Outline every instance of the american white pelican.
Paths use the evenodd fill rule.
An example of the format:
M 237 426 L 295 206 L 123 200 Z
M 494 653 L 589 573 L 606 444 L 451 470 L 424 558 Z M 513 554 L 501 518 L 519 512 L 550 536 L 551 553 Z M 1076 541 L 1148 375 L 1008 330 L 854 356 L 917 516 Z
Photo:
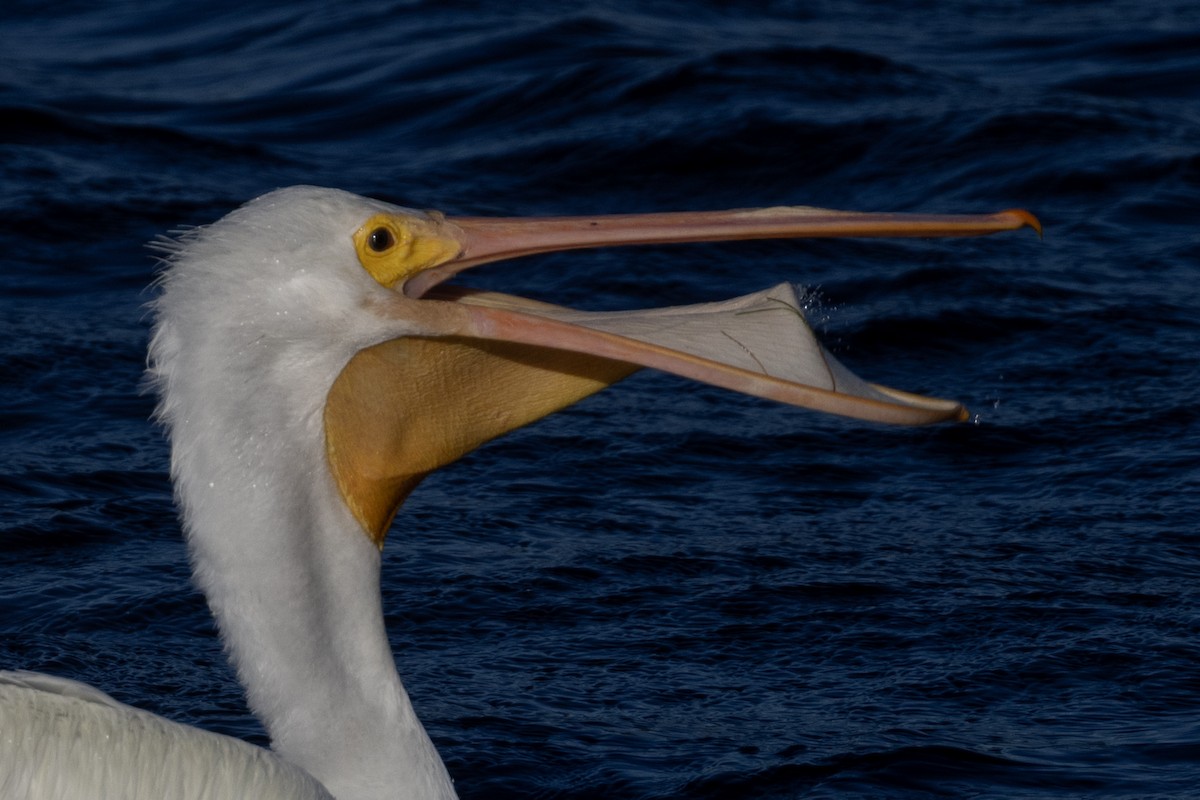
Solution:
M 447 219 L 328 189 L 297 187 L 266 194 L 212 225 L 166 243 L 148 370 L 159 395 L 158 416 L 170 436 L 172 476 L 197 583 L 207 598 L 250 704 L 270 734 L 272 751 L 154 718 L 75 682 L 27 673 L 7 673 L 0 683 L 0 796 L 7 798 L 225 798 L 229 797 L 452 798 L 454 785 L 407 697 L 388 645 L 380 599 L 380 549 L 395 511 L 423 476 L 497 435 L 550 413 L 647 366 L 797 405 L 883 422 L 918 424 L 964 417 L 962 406 L 867 384 L 845 369 L 815 341 L 787 285 L 723 303 L 655 311 L 584 313 L 504 295 L 447 288 L 440 283 L 465 268 L 523 254 L 612 244 L 801 236 L 880 235 L 914 236 L 969 235 L 1038 225 L 1020 210 L 975 216 L 879 215 L 792 208 L 705 213 L 521 220 Z

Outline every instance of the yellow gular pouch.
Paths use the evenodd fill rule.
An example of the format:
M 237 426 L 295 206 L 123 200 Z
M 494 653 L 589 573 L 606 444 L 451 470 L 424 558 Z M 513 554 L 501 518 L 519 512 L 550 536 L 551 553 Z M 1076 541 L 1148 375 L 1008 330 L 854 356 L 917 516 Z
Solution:
M 324 416 L 328 463 L 344 501 L 374 544 L 382 548 L 392 517 L 409 494 L 427 474 L 460 458 L 483 443 L 581 400 L 634 372 L 638 366 L 591 355 L 514 343 L 470 339 L 406 337 L 381 343 L 359 352 L 346 366 L 328 394 Z
M 451 232 L 452 227 L 445 224 L 444 217 L 439 212 L 403 214 L 381 212 L 370 217 L 352 236 L 360 265 L 380 284 L 388 288 L 395 288 L 409 278 L 425 270 L 452 260 L 462 252 L 464 244 Z

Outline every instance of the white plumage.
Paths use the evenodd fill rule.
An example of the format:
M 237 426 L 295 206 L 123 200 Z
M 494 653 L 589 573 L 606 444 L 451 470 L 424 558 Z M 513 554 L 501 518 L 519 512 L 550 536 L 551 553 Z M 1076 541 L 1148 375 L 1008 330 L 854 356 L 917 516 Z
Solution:
M 271 752 L 240 740 L 186 726 L 120 703 L 92 687 L 73 681 L 27 672 L 0 672 L 0 797 L 16 800 L 23 798 L 59 798 L 63 800 L 95 800 L 100 797 L 125 798 L 193 798 L 197 800 L 228 800 L 239 796 L 263 800 L 330 800 L 331 796 L 313 777 Z M 79 743 L 103 743 L 99 747 Z
M 322 412 L 331 385 L 353 353 L 373 343 L 414 331 L 407 322 L 361 312 L 371 298 L 391 294 L 359 267 L 349 238 L 369 214 L 387 207 L 344 193 L 297 188 L 274 193 L 183 239 L 169 251 L 150 349 L 150 373 L 162 397 L 159 414 L 172 443 L 171 470 L 197 582 L 207 597 L 252 708 L 264 723 L 277 753 L 308 770 L 342 800 L 406 797 L 453 798 L 452 785 L 399 680 L 383 623 L 379 586 L 380 555 L 342 502 L 325 464 Z

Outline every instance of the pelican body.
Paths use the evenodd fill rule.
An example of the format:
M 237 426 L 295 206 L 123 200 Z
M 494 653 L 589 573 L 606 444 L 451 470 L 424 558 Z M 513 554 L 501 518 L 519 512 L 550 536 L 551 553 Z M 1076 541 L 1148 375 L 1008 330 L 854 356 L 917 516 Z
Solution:
M 251 707 L 270 735 L 271 751 L 154 718 L 74 682 L 22 672 L 0 675 L 0 796 L 32 798 L 84 798 L 333 797 L 344 800 L 453 799 L 455 789 L 398 676 L 382 619 L 379 551 L 398 507 L 425 475 L 489 440 L 612 384 L 641 367 L 651 367 L 787 403 L 880 422 L 917 425 L 966 417 L 961 405 L 868 384 L 836 361 L 812 336 L 789 285 L 726 302 L 654 311 L 590 313 L 443 283 L 461 271 L 494 261 L 551 250 L 636 243 L 803 236 L 967 236 L 1037 224 L 1025 211 L 965 216 L 862 214 L 797 207 L 721 212 L 540 219 L 450 219 L 330 189 L 295 187 L 266 194 L 212 225 L 160 243 L 165 265 L 158 286 L 147 373 L 159 396 L 157 415 L 170 440 L 172 477 L 196 583 L 206 596 Z

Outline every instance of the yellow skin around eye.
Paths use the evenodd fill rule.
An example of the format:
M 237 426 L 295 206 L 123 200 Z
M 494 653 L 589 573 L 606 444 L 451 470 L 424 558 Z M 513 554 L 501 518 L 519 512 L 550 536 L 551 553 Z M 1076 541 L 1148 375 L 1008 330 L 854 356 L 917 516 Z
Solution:
M 394 288 L 417 273 L 452 260 L 462 252 L 463 244 L 447 230 L 438 216 L 424 217 L 380 212 L 371 217 L 352 235 L 359 262 L 379 284 L 389 288 Z M 381 249 L 374 249 L 382 243 L 386 245 Z M 385 231 L 387 235 L 378 235 Z

